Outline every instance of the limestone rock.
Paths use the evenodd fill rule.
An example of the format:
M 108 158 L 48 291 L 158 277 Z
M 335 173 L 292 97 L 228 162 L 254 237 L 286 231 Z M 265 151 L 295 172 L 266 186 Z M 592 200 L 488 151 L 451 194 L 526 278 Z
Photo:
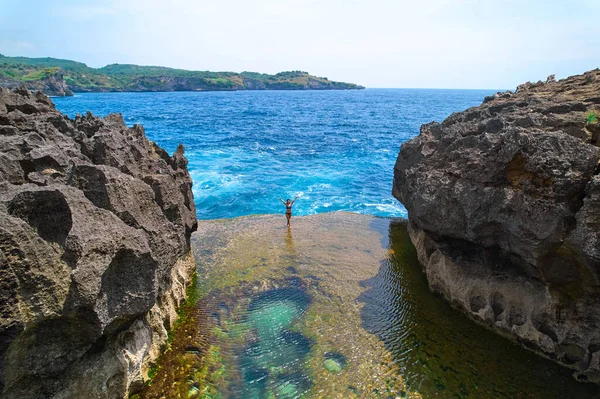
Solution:
M 597 359 L 600 348 L 600 150 L 600 142 L 595 134 L 597 123 L 590 123 L 589 113 L 600 113 L 600 69 L 558 81 L 550 78 L 545 82 L 521 84 L 515 93 L 506 92 L 487 97 L 482 105 L 452 115 L 442 122 L 423 125 L 418 136 L 403 144 L 395 166 L 393 193 L 407 208 L 412 238 L 433 290 L 441 292 L 445 297 L 472 317 L 577 370 L 579 378 L 600 382 L 600 370 Z
M 103 119 L 90 114 L 71 119 L 58 112 L 46 96 L 22 89 L 0 91 L 0 398 L 110 398 L 125 397 L 143 382 L 148 364 L 158 356 L 167 338 L 166 328 L 176 321 L 176 309 L 185 296 L 185 287 L 195 269 L 188 242 L 196 226 L 195 208 L 191 188 L 192 184 L 182 146 L 171 156 L 146 138 L 142 126 L 127 127 L 120 115 L 110 115 Z

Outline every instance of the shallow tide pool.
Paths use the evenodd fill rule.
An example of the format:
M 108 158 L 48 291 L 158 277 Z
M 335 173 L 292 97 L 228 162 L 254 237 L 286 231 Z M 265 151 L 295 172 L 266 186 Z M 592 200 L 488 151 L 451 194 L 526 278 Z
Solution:
M 198 267 L 198 277 L 180 322 L 174 330 L 169 348 L 152 371 L 153 380 L 139 396 L 151 398 L 411 398 L 597 398 L 600 394 L 599 387 L 576 382 L 567 370 L 472 322 L 430 291 L 405 228 L 405 221 L 339 212 L 294 218 L 291 229 L 286 229 L 284 216 L 267 215 L 201 222 L 192 240 Z

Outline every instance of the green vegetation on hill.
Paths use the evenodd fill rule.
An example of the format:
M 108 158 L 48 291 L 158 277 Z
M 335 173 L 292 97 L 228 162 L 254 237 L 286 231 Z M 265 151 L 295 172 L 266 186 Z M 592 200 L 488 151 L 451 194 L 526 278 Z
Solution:
M 327 90 L 361 89 L 365 87 L 356 84 L 331 81 L 326 78 L 314 76 L 302 71 L 294 71 L 282 72 L 272 75 L 253 72 L 226 72 L 194 71 L 154 66 L 143 66 L 128 64 L 113 64 L 98 68 L 92 68 L 83 63 L 67 60 L 52 58 L 9 57 L 0 55 L 0 86 L 12 87 L 23 84 L 33 89 L 44 89 L 43 83 L 49 79 L 64 84 L 64 91 L 70 90 L 74 92 L 135 91 L 181 91 L 212 90 L 300 90 L 304 89 Z

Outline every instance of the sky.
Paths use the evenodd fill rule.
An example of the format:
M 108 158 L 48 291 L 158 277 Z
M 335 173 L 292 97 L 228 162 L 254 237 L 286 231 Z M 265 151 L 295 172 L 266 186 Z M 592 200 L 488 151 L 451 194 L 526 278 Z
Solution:
M 195 70 L 277 72 L 287 70 L 302 70 L 335 80 L 357 83 L 369 87 L 408 88 L 452 88 L 513 89 L 521 82 L 543 80 L 552 73 L 560 78 L 600 67 L 600 0 L 293 0 L 129 0 L 27 0 L 0 0 L 0 53 L 8 56 L 52 57 L 76 60 L 95 67 L 116 63 L 165 66 Z

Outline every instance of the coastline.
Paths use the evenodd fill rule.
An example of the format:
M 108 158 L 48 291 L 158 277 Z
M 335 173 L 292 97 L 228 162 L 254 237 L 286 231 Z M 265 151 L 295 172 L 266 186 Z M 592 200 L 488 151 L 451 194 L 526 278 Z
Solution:
M 226 91 L 249 90 L 271 90 L 275 89 L 292 90 L 361 90 L 363 86 L 351 83 L 332 81 L 325 77 L 314 76 L 304 71 L 286 71 L 273 74 L 267 74 L 252 72 L 227 72 L 197 71 L 155 66 L 144 66 L 128 64 L 112 64 L 99 68 L 91 68 L 85 64 L 69 60 L 48 58 L 8 57 L 0 54 L 0 87 L 15 88 L 23 86 L 33 91 L 38 89 L 46 94 L 54 94 L 60 96 L 72 96 L 74 92 L 109 92 L 130 91 L 135 92 L 188 91 Z

